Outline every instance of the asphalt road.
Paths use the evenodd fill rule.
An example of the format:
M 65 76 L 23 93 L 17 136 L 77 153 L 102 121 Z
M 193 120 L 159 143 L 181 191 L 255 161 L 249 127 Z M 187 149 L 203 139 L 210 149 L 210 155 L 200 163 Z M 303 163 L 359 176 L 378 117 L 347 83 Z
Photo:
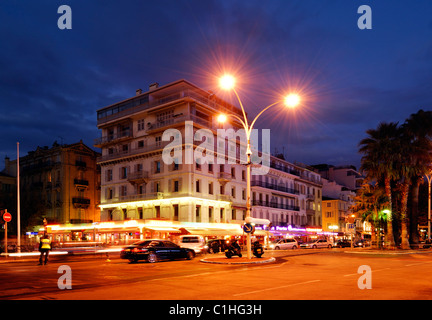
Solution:
M 266 256 L 274 256 L 277 260 L 271 264 L 233 265 L 209 264 L 200 262 L 200 256 L 191 261 L 169 261 L 152 264 L 141 262 L 132 264 L 127 261 L 111 256 L 109 261 L 104 257 L 93 258 L 87 257 L 53 258 L 47 266 L 37 266 L 37 259 L 28 261 L 0 262 L 0 300 L 142 300 L 301 300 L 432 300 L 432 250 L 420 253 L 366 254 L 364 250 L 351 250 L 335 249 L 304 249 L 294 251 L 266 251 Z M 66 274 L 58 270 L 61 265 L 70 266 L 72 289 L 59 289 L 59 278 Z M 63 277 L 60 282 L 66 284 Z

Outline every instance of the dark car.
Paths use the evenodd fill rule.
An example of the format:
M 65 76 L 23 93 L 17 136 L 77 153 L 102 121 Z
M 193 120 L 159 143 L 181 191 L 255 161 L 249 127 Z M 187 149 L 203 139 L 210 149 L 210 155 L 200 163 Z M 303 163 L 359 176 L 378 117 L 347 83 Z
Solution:
M 336 247 L 340 248 L 351 247 L 351 242 L 346 240 L 341 240 L 337 242 Z
M 195 254 L 194 250 L 186 248 L 183 248 L 174 243 L 170 241 L 156 239 L 152 240 L 147 240 L 137 242 L 133 244 L 122 249 L 120 256 L 123 259 L 127 259 L 132 262 L 135 262 L 139 260 L 146 260 L 151 263 L 153 263 L 161 260 L 172 259 L 186 259 L 190 260 L 194 258 Z
M 227 240 L 221 239 L 211 239 L 213 240 L 209 240 L 206 245 L 207 249 L 207 252 L 212 253 L 224 252 L 227 247 L 228 249 L 228 245 L 226 241 Z

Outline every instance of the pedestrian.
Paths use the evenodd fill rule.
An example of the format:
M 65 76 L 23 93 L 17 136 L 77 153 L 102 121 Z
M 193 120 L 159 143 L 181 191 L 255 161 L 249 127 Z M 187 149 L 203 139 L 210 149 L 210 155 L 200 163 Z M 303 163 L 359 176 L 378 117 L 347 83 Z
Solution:
M 39 248 L 40 253 L 39 264 L 37 265 L 42 265 L 43 261 L 45 265 L 47 264 L 48 260 L 49 251 L 51 250 L 51 242 L 47 234 L 46 233 L 40 241 Z M 45 255 L 45 260 L 44 258 Z

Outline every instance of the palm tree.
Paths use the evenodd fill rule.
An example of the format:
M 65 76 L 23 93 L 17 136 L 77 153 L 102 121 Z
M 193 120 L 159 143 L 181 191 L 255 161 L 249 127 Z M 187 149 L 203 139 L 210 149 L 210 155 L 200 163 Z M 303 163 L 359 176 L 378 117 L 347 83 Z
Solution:
M 389 200 L 384 189 L 377 184 L 373 185 L 365 183 L 358 192 L 355 201 L 355 205 L 352 209 L 356 215 L 362 218 L 362 221 L 366 221 L 372 224 L 372 243 L 377 243 L 380 248 L 380 231 L 383 222 L 390 220 L 390 215 L 386 213 L 389 206 Z M 378 232 L 378 238 L 377 235 L 377 230 Z
M 409 225 L 413 228 L 417 228 L 416 220 L 409 217 L 408 212 L 408 199 L 410 185 L 418 183 L 419 178 L 427 174 L 432 158 L 431 154 L 432 146 L 431 141 L 424 135 L 417 136 L 412 133 L 410 123 L 407 119 L 407 123 L 402 127 L 403 131 L 401 139 L 400 150 L 401 160 L 398 165 L 401 178 L 400 182 L 402 186 L 401 199 L 401 245 L 402 249 L 410 249 L 409 238 Z M 413 120 L 412 116 L 409 120 Z
M 409 136 L 410 141 L 417 141 L 423 145 L 430 143 L 432 136 L 432 112 L 420 110 L 416 113 L 411 115 L 402 126 L 406 136 Z M 417 228 L 418 222 L 418 208 L 419 190 L 420 184 L 423 180 L 423 176 L 430 167 L 430 160 L 426 159 L 424 154 L 418 154 L 423 160 L 418 161 L 419 165 L 424 165 L 426 166 L 425 170 L 419 170 L 419 175 L 412 177 L 411 194 L 411 213 L 409 218 L 410 222 L 409 235 L 411 243 L 418 243 L 418 232 Z M 429 154 L 431 150 L 425 152 Z
M 359 146 L 359 152 L 365 155 L 361 158 L 361 168 L 366 174 L 366 181 L 384 181 L 385 193 L 388 199 L 388 210 L 392 211 L 392 202 L 391 181 L 399 178 L 399 172 L 396 164 L 400 163 L 400 154 L 394 151 L 399 149 L 401 130 L 398 123 L 391 122 L 389 123 L 383 122 L 378 125 L 377 129 L 370 129 L 366 131 L 368 137 L 360 141 Z M 391 214 L 387 222 L 387 235 L 386 240 L 390 246 L 394 246 L 393 224 Z

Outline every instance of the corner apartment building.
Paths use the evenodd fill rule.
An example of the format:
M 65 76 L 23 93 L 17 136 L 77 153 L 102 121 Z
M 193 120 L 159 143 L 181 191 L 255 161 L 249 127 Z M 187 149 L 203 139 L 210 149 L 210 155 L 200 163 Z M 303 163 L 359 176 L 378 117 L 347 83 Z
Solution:
M 44 218 L 50 223 L 67 224 L 88 223 L 99 221 L 100 213 L 99 205 L 100 193 L 100 173 L 95 161 L 99 154 L 81 142 L 67 145 L 61 145 L 55 142 L 52 147 L 39 147 L 34 151 L 30 151 L 26 156 L 20 157 L 20 185 L 21 215 L 25 225 L 27 221 L 30 227 L 41 223 Z M 7 157 L 5 164 L 4 173 L 17 177 L 17 160 L 10 161 Z
M 241 110 L 219 98 L 211 92 L 205 91 L 183 79 L 163 86 L 151 84 L 148 91 L 136 90 L 136 96 L 97 110 L 97 124 L 102 133 L 100 138 L 96 139 L 95 146 L 102 148 L 102 154 L 97 163 L 101 166 L 101 221 L 111 221 L 141 219 L 163 219 L 172 221 L 196 223 L 222 223 L 243 222 L 246 212 L 246 165 L 241 161 L 246 149 L 241 141 L 225 138 L 221 141 L 215 138 L 219 129 L 227 128 L 240 129 L 241 125 L 235 120 L 223 125 L 217 123 L 217 116 L 221 113 L 243 116 Z M 319 175 L 309 170 L 293 165 L 282 159 L 271 157 L 271 167 L 267 176 L 252 176 L 252 216 L 272 220 L 273 224 L 316 225 L 321 212 L 321 184 Z M 187 159 L 190 151 L 196 155 L 204 144 L 209 147 L 205 152 L 206 162 L 193 158 L 192 162 Z M 180 143 L 169 153 L 173 163 L 164 162 L 164 148 L 171 146 L 175 139 Z M 173 131 L 169 141 L 165 141 L 163 135 L 169 128 Z

